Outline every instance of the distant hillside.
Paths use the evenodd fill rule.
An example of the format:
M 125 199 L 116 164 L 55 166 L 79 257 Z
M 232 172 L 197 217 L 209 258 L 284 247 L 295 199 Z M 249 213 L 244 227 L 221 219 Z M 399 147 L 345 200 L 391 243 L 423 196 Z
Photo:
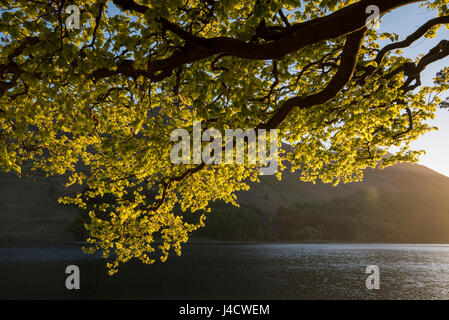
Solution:
M 19 179 L 16 175 L 0 172 L 0 244 L 16 243 L 43 242 L 50 243 L 73 242 L 73 234 L 68 227 L 79 215 L 79 210 L 58 204 L 57 199 L 63 195 L 64 189 L 62 180 L 54 177 L 50 178 L 46 178 L 38 175 L 33 175 Z
M 372 169 L 365 172 L 365 182 L 341 185 L 337 187 L 321 183 L 313 184 L 300 182 L 298 173 L 285 172 L 281 182 L 273 176 L 261 176 L 261 183 L 253 184 L 250 191 L 240 193 L 238 202 L 243 205 L 238 209 L 221 203 L 214 204 L 212 213 L 207 215 L 206 228 L 202 229 L 195 235 L 219 240 L 340 241 L 436 242 L 449 244 L 449 178 L 420 165 L 406 164 L 399 164 L 381 171 Z M 12 242 L 70 242 L 75 238 L 69 227 L 81 215 L 76 209 L 64 207 L 57 204 L 57 199 L 63 192 L 60 179 L 35 176 L 31 178 L 20 179 L 10 174 L 0 173 L 0 245 Z
M 241 194 L 238 199 L 241 204 L 254 208 L 260 219 L 261 237 L 267 240 L 314 240 L 337 241 L 443 242 L 449 244 L 449 178 L 421 165 L 403 163 L 381 170 L 368 169 L 365 173 L 365 178 L 363 182 L 340 185 L 336 187 L 321 183 L 313 184 L 300 182 L 298 173 L 285 172 L 281 181 L 271 176 L 261 177 L 261 183 L 253 185 L 250 191 Z M 210 220 L 215 218 L 211 215 Z
M 284 172 L 281 181 L 277 180 L 274 176 L 260 176 L 261 183 L 251 184 L 251 190 L 239 194 L 239 203 L 250 205 L 265 212 L 272 212 L 283 206 L 288 206 L 296 203 L 311 202 L 324 202 L 336 197 L 348 196 L 362 190 L 370 193 L 374 202 L 380 192 L 392 194 L 414 195 L 421 201 L 432 203 L 438 208 L 443 208 L 449 204 L 449 178 L 424 166 L 416 164 L 403 163 L 381 170 L 367 169 L 364 174 L 364 182 L 345 184 L 334 187 L 329 184 L 318 183 L 314 184 L 301 182 L 299 178 L 299 173 Z

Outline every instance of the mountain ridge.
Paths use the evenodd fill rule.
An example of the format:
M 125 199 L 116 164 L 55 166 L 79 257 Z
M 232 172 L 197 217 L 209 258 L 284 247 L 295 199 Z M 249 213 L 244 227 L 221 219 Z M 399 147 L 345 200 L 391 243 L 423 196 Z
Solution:
M 391 211 L 391 217 L 384 213 L 379 213 L 380 218 L 393 221 L 397 228 L 412 228 L 416 234 L 416 241 L 431 239 L 449 242 L 449 177 L 419 164 L 402 163 L 383 169 L 366 169 L 363 182 L 343 184 L 336 187 L 318 182 L 314 184 L 299 181 L 299 172 L 292 173 L 285 169 L 280 182 L 275 176 L 260 176 L 260 183 L 251 183 L 251 190 L 239 193 L 237 202 L 255 212 L 257 216 L 252 218 L 257 220 L 261 227 L 270 229 L 270 233 L 280 233 L 267 240 L 295 240 L 295 232 L 278 221 L 281 217 L 300 230 L 319 230 L 323 223 L 324 212 L 331 217 L 347 216 L 355 220 L 373 216 L 375 211 Z M 13 175 L 0 172 L 0 244 L 15 242 L 49 242 L 53 243 L 72 242 L 75 237 L 70 227 L 81 216 L 78 209 L 59 205 L 56 199 L 64 194 L 61 177 L 53 177 L 47 178 L 37 175 L 27 179 L 20 179 Z M 206 223 L 216 224 L 218 230 L 220 222 L 226 224 L 226 218 L 215 218 L 213 213 L 208 217 Z M 227 207 L 215 210 L 224 214 L 230 211 L 241 210 Z M 269 223 L 280 224 L 279 231 L 273 231 Z M 432 233 L 432 227 L 438 237 L 429 237 L 426 233 Z M 206 229 L 206 236 L 221 239 L 213 233 L 209 235 Z M 408 241 L 414 238 L 412 234 L 402 238 Z M 242 240 L 238 234 L 228 240 Z M 380 225 L 393 222 L 379 221 Z M 349 218 L 345 218 L 348 225 L 352 223 Z M 291 234 L 285 238 L 283 233 Z M 315 212 L 310 219 L 311 212 Z

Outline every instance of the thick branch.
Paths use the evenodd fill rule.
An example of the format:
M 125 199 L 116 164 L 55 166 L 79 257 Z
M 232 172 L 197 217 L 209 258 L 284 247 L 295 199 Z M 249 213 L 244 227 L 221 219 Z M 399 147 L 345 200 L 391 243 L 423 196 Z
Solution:
M 274 114 L 272 118 L 264 124 L 260 124 L 259 128 L 270 129 L 278 127 L 280 124 L 287 116 L 293 108 L 298 107 L 302 109 L 310 108 L 316 105 L 323 104 L 336 96 L 348 82 L 352 78 L 366 31 L 366 29 L 363 29 L 353 34 L 348 35 L 342 54 L 340 66 L 338 71 L 328 84 L 325 89 L 317 93 L 304 97 L 294 97 L 285 101 L 278 111 Z
M 205 38 L 196 36 L 192 34 L 163 18 L 158 18 L 156 21 L 161 23 L 166 29 L 171 31 L 186 41 L 187 45 L 167 58 L 150 62 L 148 66 L 152 72 L 171 70 L 181 65 L 194 62 L 218 54 L 225 54 L 240 58 L 265 60 L 272 59 L 279 59 L 290 53 L 296 52 L 312 44 L 352 33 L 365 27 L 367 17 L 365 11 L 368 5 L 378 5 L 381 15 L 395 8 L 422 0 L 363 0 L 325 16 L 290 27 L 291 32 L 277 40 L 264 43 L 249 43 L 236 39 L 228 37 Z M 130 0 L 114 0 L 114 3 L 124 10 L 130 10 L 140 13 L 144 13 L 149 9 Z

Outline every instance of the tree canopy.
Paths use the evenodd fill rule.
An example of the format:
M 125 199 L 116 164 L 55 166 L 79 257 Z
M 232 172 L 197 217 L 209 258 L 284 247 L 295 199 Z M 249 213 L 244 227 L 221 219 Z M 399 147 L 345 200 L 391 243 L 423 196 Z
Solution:
M 19 172 L 24 161 L 31 161 L 34 169 L 50 175 L 68 175 L 68 185 L 81 185 L 80 191 L 60 200 L 86 209 L 90 203 L 90 221 L 86 226 L 89 233 L 90 250 L 101 250 L 110 260 L 108 266 L 112 275 L 121 263 L 136 257 L 145 263 L 166 259 L 172 248 L 180 255 L 181 246 L 193 231 L 204 225 L 205 216 L 196 222 L 186 222 L 184 215 L 175 213 L 175 206 L 185 213 L 205 210 L 217 199 L 236 205 L 235 191 L 248 189 L 248 181 L 258 180 L 259 168 L 254 164 L 175 164 L 170 161 L 171 131 L 181 128 L 191 132 L 193 121 L 202 121 L 203 128 L 232 129 L 279 129 L 279 144 L 283 141 L 293 146 L 293 151 L 280 154 L 279 179 L 286 163 L 291 170 L 300 170 L 303 181 L 322 181 L 336 184 L 360 180 L 366 167 L 386 166 L 402 161 L 417 161 L 420 151 L 409 150 L 410 142 L 431 129 L 426 121 L 432 118 L 441 101 L 439 97 L 448 87 L 449 67 L 437 74 L 434 86 L 421 86 L 420 74 L 428 65 L 449 55 L 449 41 L 444 40 L 432 49 L 413 59 L 402 56 L 400 51 L 423 37 L 434 37 L 438 28 L 449 23 L 448 0 L 382 0 L 244 0 L 117 0 L 77 1 L 0 0 L 0 165 L 3 170 Z M 367 28 L 367 6 L 377 6 L 381 15 L 416 2 L 439 13 L 438 17 L 431 19 L 401 41 L 395 32 L 378 34 L 375 29 Z M 79 8 L 79 27 L 68 18 L 77 11 L 65 11 L 71 4 Z M 388 45 L 380 48 L 379 39 L 391 39 Z M 392 146 L 397 153 L 386 157 Z

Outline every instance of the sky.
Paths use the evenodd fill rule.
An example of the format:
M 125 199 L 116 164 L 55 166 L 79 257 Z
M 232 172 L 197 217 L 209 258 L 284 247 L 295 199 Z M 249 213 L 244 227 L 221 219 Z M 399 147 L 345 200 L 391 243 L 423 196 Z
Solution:
M 421 156 L 419 163 L 449 177 L 449 110 L 438 110 L 434 119 L 428 122 L 430 125 L 439 127 L 438 131 L 429 132 L 422 136 L 415 142 L 410 147 L 415 150 L 425 150 L 426 154 Z M 378 32 L 393 32 L 399 35 L 399 40 L 403 40 L 410 34 L 427 21 L 437 16 L 436 10 L 428 10 L 425 8 L 419 8 L 419 4 L 413 4 L 398 9 L 383 16 L 381 22 Z M 421 38 L 415 42 L 408 48 L 403 50 L 404 54 L 410 58 L 414 58 L 421 54 L 425 54 L 439 42 L 444 39 L 449 39 L 449 31 L 443 25 L 440 29 L 436 37 L 432 39 Z M 423 85 L 432 85 L 436 73 L 444 67 L 449 65 L 449 56 L 428 66 L 422 73 L 421 80 Z M 449 96 L 448 92 L 441 97 Z

